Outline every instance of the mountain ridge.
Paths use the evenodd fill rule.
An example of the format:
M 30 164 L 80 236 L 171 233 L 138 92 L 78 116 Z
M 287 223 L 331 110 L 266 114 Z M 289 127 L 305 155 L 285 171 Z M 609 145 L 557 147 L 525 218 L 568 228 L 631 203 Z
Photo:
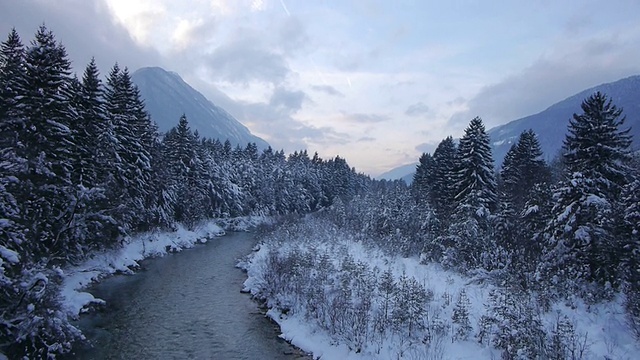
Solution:
M 260 150 L 266 148 L 270 145 L 264 140 L 252 134 L 248 128 L 242 124 L 224 109 L 216 105 L 182 79 L 178 73 L 158 67 L 144 67 L 135 71 L 132 75 L 132 80 L 139 89 L 146 108 L 152 118 L 158 125 L 160 131 L 165 132 L 177 125 L 180 117 L 185 114 L 193 131 L 197 130 L 200 136 L 209 138 L 218 139 L 223 142 L 228 139 L 234 146 L 238 145 L 243 147 L 250 142 L 255 143 Z
M 513 143 L 516 142 L 521 132 L 526 130 L 531 129 L 537 134 L 543 151 L 545 160 L 550 161 L 558 154 L 562 146 L 562 142 L 565 137 L 570 120 L 574 113 L 581 113 L 581 102 L 597 91 L 604 93 L 617 108 L 622 108 L 626 121 L 621 129 L 632 128 L 630 133 L 633 137 L 633 143 L 632 148 L 638 148 L 640 144 L 640 74 L 620 79 L 616 81 L 602 84 L 584 90 L 553 104 L 543 111 L 494 127 L 487 132 L 490 137 L 494 159 L 497 167 L 501 164 L 504 157 Z
M 601 84 L 581 91 L 551 105 L 541 112 L 520 118 L 492 128 L 487 131 L 490 138 L 493 156 L 496 167 L 500 166 L 506 154 L 513 143 L 517 142 L 519 136 L 524 130 L 532 129 L 538 136 L 546 162 L 551 161 L 559 152 L 566 134 L 569 121 L 574 113 L 581 113 L 581 102 L 597 91 L 606 94 L 615 106 L 623 109 L 623 115 L 626 119 L 622 129 L 631 128 L 630 134 L 633 138 L 632 149 L 640 149 L 640 75 L 634 75 L 611 82 Z M 401 174 L 402 169 L 417 165 L 417 163 L 397 167 L 378 176 L 379 179 L 388 179 L 411 178 L 413 172 Z

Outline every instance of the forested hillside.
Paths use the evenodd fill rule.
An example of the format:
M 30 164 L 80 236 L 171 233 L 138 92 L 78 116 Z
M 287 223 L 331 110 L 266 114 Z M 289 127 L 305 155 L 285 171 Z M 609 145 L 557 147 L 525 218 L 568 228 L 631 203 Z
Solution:
M 349 358 L 418 358 L 441 359 L 447 356 L 467 358 L 546 359 L 632 358 L 638 351 L 637 340 L 640 335 L 639 243 L 640 205 L 639 191 L 640 159 L 630 152 L 631 137 L 622 112 L 605 94 L 596 93 L 585 99 L 572 117 L 564 143 L 562 160 L 549 166 L 544 160 L 537 136 L 532 130 L 524 131 L 507 154 L 499 172 L 495 172 L 489 137 L 480 118 L 473 118 L 457 145 L 451 136 L 443 140 L 432 154 L 423 153 L 410 188 L 402 180 L 373 182 L 366 194 L 346 203 L 335 203 L 331 208 L 286 229 L 265 237 L 260 251 L 243 263 L 250 276 L 245 286 L 272 307 L 272 317 L 282 324 L 286 336 L 318 356 Z M 314 340 L 299 340 L 301 331 Z
M 256 296 L 266 300 L 275 319 L 299 319 L 310 337 L 324 335 L 328 345 L 362 357 L 443 358 L 444 352 L 509 359 L 550 358 L 633 357 L 640 332 L 640 159 L 630 151 L 631 136 L 623 113 L 607 95 L 597 92 L 584 99 L 571 118 L 559 161 L 546 164 L 537 135 L 531 130 L 522 132 L 496 173 L 489 138 L 481 118 L 473 118 L 457 144 L 447 136 L 432 154 L 422 153 L 412 186 L 400 181 L 374 181 L 352 169 L 342 157 L 324 160 L 303 150 L 289 155 L 269 148 L 260 152 L 255 143 L 233 147 L 229 141 L 205 139 L 190 129 L 188 117 L 175 118 L 176 126 L 160 137 L 127 68 L 114 65 L 104 79 L 93 61 L 76 77 L 63 47 L 43 25 L 26 46 L 14 30 L 0 46 L 0 330 L 2 352 L 17 357 L 44 358 L 67 352 L 81 336 L 59 304 L 60 279 L 66 267 L 90 258 L 96 251 L 123 246 L 130 235 L 151 230 L 173 231 L 179 224 L 192 229 L 208 219 L 253 215 L 313 214 L 302 218 L 294 216 L 263 237 L 262 247 L 244 263 L 250 277 L 245 286 Z
M 254 214 L 269 215 L 302 214 L 330 205 L 337 198 L 347 200 L 367 187 L 368 178 L 358 174 L 340 157 L 324 160 L 301 151 L 289 155 L 269 149 L 259 152 L 255 144 L 234 147 L 228 142 L 203 138 L 191 131 L 186 117 L 175 118 L 176 126 L 160 139 L 155 124 L 149 116 L 127 69 L 114 64 L 104 82 L 93 60 L 79 77 L 75 76 L 65 49 L 43 24 L 26 47 L 14 29 L 2 43 L 0 59 L 0 318 L 0 343 L 7 354 L 43 358 L 66 352 L 81 335 L 61 310 L 57 300 L 60 276 L 65 266 L 82 261 L 98 250 L 120 246 L 128 235 L 153 229 L 172 230 L 178 222 L 190 228 L 206 219 Z

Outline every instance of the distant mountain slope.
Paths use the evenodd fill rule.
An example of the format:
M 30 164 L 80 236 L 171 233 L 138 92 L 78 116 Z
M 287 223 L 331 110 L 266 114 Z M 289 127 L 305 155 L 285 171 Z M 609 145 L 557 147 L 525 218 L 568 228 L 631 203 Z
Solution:
M 603 84 L 583 91 L 551 106 L 540 113 L 522 118 L 488 130 L 491 139 L 496 166 L 500 165 L 511 144 L 517 140 L 521 132 L 528 129 L 533 129 L 538 135 L 546 159 L 551 160 L 557 155 L 561 148 L 565 137 L 569 121 L 574 113 L 582 114 L 581 104 L 583 100 L 598 91 L 606 94 L 618 108 L 622 108 L 626 119 L 624 129 L 631 127 L 631 133 L 635 139 L 632 146 L 636 149 L 640 147 L 640 76 L 633 76 L 610 83 Z
M 416 168 L 417 163 L 413 163 L 411 164 L 403 165 L 396 168 L 390 170 L 377 176 L 376 179 L 383 180 L 381 179 L 388 180 L 392 180 L 403 179 L 406 181 L 405 177 L 411 174 L 411 180 Z
M 627 117 L 623 129 L 630 127 L 633 138 L 633 149 L 640 150 L 640 76 L 633 76 L 613 82 L 600 85 L 583 91 L 551 106 L 538 114 L 528 116 L 488 130 L 492 145 L 492 149 L 496 167 L 500 166 L 507 152 L 513 143 L 516 142 L 521 132 L 532 128 L 538 135 L 546 161 L 551 160 L 560 152 L 570 119 L 574 113 L 582 113 L 581 105 L 582 101 L 597 91 L 604 93 L 610 98 L 617 107 L 623 109 L 623 115 Z M 376 178 L 394 180 L 402 177 L 410 182 L 415 171 L 416 164 L 403 165 L 385 172 Z
M 138 87 L 147 109 L 153 119 L 158 125 L 161 132 L 165 132 L 177 125 L 181 115 L 185 113 L 192 130 L 197 130 L 201 137 L 216 138 L 222 141 L 229 139 L 232 144 L 243 146 L 250 142 L 255 142 L 260 150 L 269 146 L 264 140 L 254 135 L 231 115 L 223 109 L 215 105 L 199 92 L 186 83 L 178 74 L 170 72 L 158 67 L 147 67 L 138 70 L 132 74 L 132 80 Z

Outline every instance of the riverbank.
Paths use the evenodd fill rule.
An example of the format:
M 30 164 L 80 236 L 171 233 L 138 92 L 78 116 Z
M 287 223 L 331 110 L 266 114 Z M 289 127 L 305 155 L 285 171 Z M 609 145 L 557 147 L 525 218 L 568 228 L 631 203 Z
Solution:
M 266 314 L 279 324 L 283 338 L 317 358 L 346 359 L 433 358 L 490 359 L 500 357 L 503 338 L 521 345 L 521 358 L 536 358 L 528 354 L 542 346 L 546 355 L 556 348 L 557 353 L 570 353 L 581 359 L 630 359 L 640 352 L 639 346 L 626 324 L 622 298 L 589 305 L 577 298 L 551 303 L 548 310 L 536 304 L 536 295 L 511 292 L 488 281 L 486 275 L 464 276 L 432 263 L 424 264 L 416 257 L 405 258 L 384 253 L 375 245 L 329 223 L 318 219 L 308 218 L 300 223 L 282 227 L 264 238 L 254 252 L 240 264 L 248 273 L 243 290 L 265 301 L 270 310 Z
M 99 310 L 82 315 L 76 324 L 86 336 L 86 341 L 79 344 L 67 358 L 96 360 L 121 358 L 150 359 L 164 358 L 225 359 L 301 359 L 305 356 L 278 336 L 280 332 L 249 295 L 241 293 L 242 284 L 246 279 L 246 274 L 234 266 L 238 259 L 250 252 L 255 245 L 255 234 L 243 232 L 231 232 L 226 235 L 185 250 L 178 254 L 143 261 L 140 266 L 144 269 L 131 276 L 111 276 L 89 286 L 87 290 L 96 297 L 106 300 L 106 305 Z
M 149 258 L 163 256 L 171 252 L 177 252 L 183 249 L 192 247 L 198 243 L 204 243 L 213 237 L 225 235 L 225 232 L 214 220 L 192 230 L 188 230 L 180 225 L 176 232 L 152 232 L 140 234 L 127 239 L 121 248 L 109 250 L 97 253 L 80 265 L 67 268 L 62 271 L 63 280 L 60 293 L 60 299 L 64 310 L 70 317 L 76 317 L 91 307 L 97 304 L 105 304 L 102 300 L 83 290 L 92 283 L 117 273 L 132 273 L 138 268 L 140 261 Z
M 174 232 L 162 231 L 155 231 L 139 234 L 125 239 L 122 247 L 92 254 L 91 258 L 76 266 L 68 267 L 59 271 L 63 279 L 59 295 L 63 310 L 72 318 L 76 318 L 82 313 L 88 311 L 92 306 L 105 304 L 103 300 L 95 297 L 84 289 L 91 284 L 112 275 L 120 273 L 129 274 L 139 268 L 140 261 L 149 258 L 158 257 L 192 247 L 199 243 L 204 243 L 212 238 L 225 235 L 225 231 L 245 231 L 270 221 L 264 217 L 242 217 L 230 219 L 214 219 L 200 225 L 192 231 L 180 226 Z

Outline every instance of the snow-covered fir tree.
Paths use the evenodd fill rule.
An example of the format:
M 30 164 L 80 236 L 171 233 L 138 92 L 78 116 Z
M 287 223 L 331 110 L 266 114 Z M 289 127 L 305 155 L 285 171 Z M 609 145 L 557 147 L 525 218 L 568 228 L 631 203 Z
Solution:
M 489 227 L 489 217 L 495 209 L 497 201 L 496 184 L 493 167 L 493 162 L 489 139 L 481 119 L 477 117 L 471 121 L 459 143 L 456 157 L 458 166 L 455 176 L 455 184 L 456 194 L 454 199 L 456 206 L 453 213 L 452 222 L 448 229 L 448 234 L 441 236 L 438 242 L 442 244 L 443 250 L 443 260 L 446 265 L 464 270 L 474 268 L 482 263 L 483 253 L 494 246 L 485 238 Z
M 564 142 L 564 160 L 566 168 L 566 174 L 554 196 L 556 203 L 552 211 L 553 217 L 547 228 L 545 249 L 538 271 L 541 279 L 564 294 L 573 291 L 581 291 L 586 284 L 592 283 L 607 287 L 617 287 L 620 283 L 618 264 L 622 256 L 620 238 L 613 232 L 619 220 L 615 218 L 614 206 L 619 201 L 622 189 L 628 182 L 629 166 L 628 168 L 630 139 L 629 129 L 623 129 L 624 121 L 622 109 L 618 109 L 605 95 L 598 92 L 586 99 L 581 105 L 583 113 L 574 115 L 570 122 L 567 136 Z M 597 293 L 593 296 L 604 296 Z

